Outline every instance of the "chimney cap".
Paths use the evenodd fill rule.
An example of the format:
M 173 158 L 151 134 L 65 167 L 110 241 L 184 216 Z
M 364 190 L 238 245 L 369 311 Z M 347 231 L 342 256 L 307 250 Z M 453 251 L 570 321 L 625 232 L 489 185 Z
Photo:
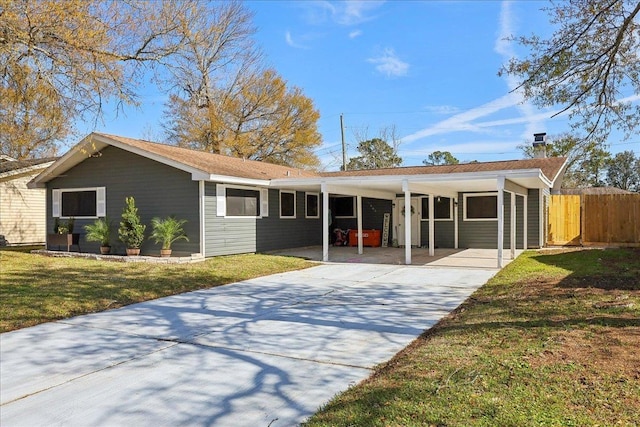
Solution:
M 543 143 L 546 142 L 546 132 L 541 132 L 543 133 L 534 133 L 534 143 L 539 142 Z

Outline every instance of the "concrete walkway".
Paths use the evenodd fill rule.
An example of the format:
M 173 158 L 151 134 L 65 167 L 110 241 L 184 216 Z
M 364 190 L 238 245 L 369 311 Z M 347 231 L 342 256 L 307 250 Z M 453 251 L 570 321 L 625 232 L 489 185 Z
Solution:
M 374 366 L 390 358 L 453 309 L 498 270 L 442 268 L 362 264 L 326 264 L 305 270 L 274 275 L 203 291 L 198 291 L 38 326 L 0 335 L 0 424 L 4 426 L 107 426 L 124 425 L 147 426 L 292 426 L 300 423 L 336 394 L 369 376 Z

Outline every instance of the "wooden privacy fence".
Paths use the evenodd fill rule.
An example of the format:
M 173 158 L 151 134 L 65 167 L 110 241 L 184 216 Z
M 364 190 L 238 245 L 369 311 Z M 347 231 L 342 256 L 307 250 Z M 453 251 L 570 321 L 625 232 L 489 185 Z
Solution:
M 603 195 L 554 195 L 550 197 L 548 209 L 548 233 L 547 243 L 551 245 L 640 246 L 640 194 L 605 194 Z

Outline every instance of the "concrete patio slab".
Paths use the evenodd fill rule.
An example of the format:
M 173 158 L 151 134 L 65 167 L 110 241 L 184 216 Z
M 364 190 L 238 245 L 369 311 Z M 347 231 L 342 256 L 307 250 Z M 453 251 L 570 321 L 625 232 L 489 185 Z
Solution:
M 117 309 L 1 334 L 0 424 L 4 426 L 75 426 L 146 425 L 286 426 L 297 425 L 338 392 L 366 378 L 374 366 L 389 359 L 465 299 L 498 270 L 334 263 L 303 270 L 264 277 L 221 287 L 173 296 Z

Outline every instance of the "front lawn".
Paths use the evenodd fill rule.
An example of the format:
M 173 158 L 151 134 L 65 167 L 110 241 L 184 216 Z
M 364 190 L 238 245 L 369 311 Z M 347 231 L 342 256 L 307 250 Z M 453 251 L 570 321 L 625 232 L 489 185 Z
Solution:
M 527 251 L 504 269 L 456 310 L 387 363 L 378 367 L 372 377 L 335 398 L 305 425 L 316 426 L 638 426 L 640 410 L 640 249 L 580 251 Z
M 265 275 L 310 267 L 312 263 L 296 258 L 249 254 L 244 255 L 217 257 L 193 264 L 168 264 L 126 263 L 99 261 L 77 258 L 54 258 L 12 250 L 0 250 L 0 333 L 77 315 L 115 308 L 134 303 L 199 289 L 208 288 Z

